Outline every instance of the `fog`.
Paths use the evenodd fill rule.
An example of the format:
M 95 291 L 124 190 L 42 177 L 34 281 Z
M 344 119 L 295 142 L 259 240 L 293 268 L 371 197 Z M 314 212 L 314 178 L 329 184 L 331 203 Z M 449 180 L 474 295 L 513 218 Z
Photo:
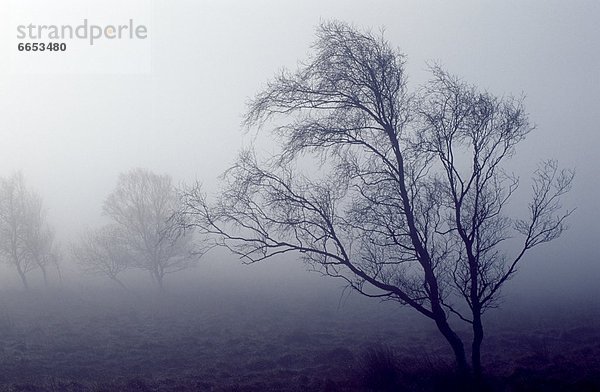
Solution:
M 318 23 L 332 19 L 348 22 L 361 29 L 384 30 L 386 39 L 405 54 L 409 88 L 415 92 L 429 77 L 428 64 L 437 63 L 460 78 L 498 96 L 525 95 L 525 108 L 536 128 L 520 145 L 506 167 L 521 176 L 521 185 L 510 208 L 514 215 L 522 214 L 530 193 L 529 177 L 541 159 L 556 158 L 561 166 L 576 169 L 573 190 L 564 197 L 564 206 L 577 209 L 568 219 L 569 228 L 559 239 L 533 249 L 519 267 L 519 273 L 505 287 L 501 309 L 489 312 L 493 325 L 534 324 L 556 316 L 556 323 L 543 326 L 556 329 L 589 326 L 597 333 L 600 263 L 598 147 L 600 143 L 600 3 L 593 1 L 460 1 L 456 2 L 388 1 L 209 1 L 202 2 L 154 0 L 150 25 L 151 71 L 136 73 L 23 73 L 12 71 L 7 61 L 0 61 L 0 178 L 21 171 L 28 186 L 42 197 L 48 220 L 63 248 L 61 282 L 51 270 L 51 294 L 46 295 L 40 271 L 31 271 L 30 311 L 37 315 L 47 300 L 68 318 L 69 312 L 88 312 L 84 305 L 69 305 L 69 298 L 80 296 L 105 314 L 141 306 L 140 315 L 153 306 L 139 298 L 159 298 L 147 272 L 127 271 L 122 278 L 132 292 L 119 294 L 107 278 L 86 276 L 74 262 L 69 249 L 86 230 L 109 222 L 102 214 L 103 203 L 116 186 L 120 174 L 136 167 L 171 176 L 178 186 L 200 181 L 210 198 L 219 195 L 221 174 L 233 164 L 241 148 L 252 146 L 265 157 L 278 150 L 266 129 L 245 131 L 241 124 L 248 102 L 283 68 L 294 70 L 311 51 Z M 307 318 L 334 323 L 343 336 L 351 336 L 339 326 L 348 325 L 357 335 L 337 343 L 348 342 L 350 352 L 360 351 L 361 343 L 381 341 L 380 330 L 396 325 L 419 325 L 416 336 L 436 328 L 413 310 L 348 293 L 344 281 L 310 272 L 297 255 L 288 254 L 248 266 L 223 248 L 207 251 L 195 268 L 167 276 L 165 301 L 189 301 L 190 309 L 222 309 L 228 322 L 238 322 L 227 311 L 244 315 L 259 308 L 285 318 L 283 309 L 302 309 Z M 6 316 L 17 321 L 11 333 L 31 327 L 33 316 L 21 312 L 8 299 L 15 298 L 23 305 L 21 284 L 12 265 L 0 265 L 0 294 Z M 442 340 L 428 352 L 451 363 L 451 353 Z M 0 36 L 0 51 L 6 54 L 15 50 L 6 28 Z M 588 313 L 591 320 L 566 323 L 565 309 L 577 315 Z M 52 371 L 22 370 L 23 377 L 50 376 Z M 1 3 L 0 24 L 9 25 L 8 5 Z M 124 374 L 109 371 L 111 377 L 147 374 L 133 367 Z M 76 379 L 76 372 L 55 375 L 58 379 Z M 263 328 L 259 318 L 247 322 L 251 328 Z M 362 331 L 358 319 L 370 328 Z M 490 328 L 492 337 L 502 328 Z M 212 388 L 225 378 L 215 378 Z M 311 383 L 313 390 L 326 387 Z M 15 361 L 7 355 L 3 363 Z M 225 337 L 215 344 L 227 344 Z M 366 342 L 358 342 L 362 332 Z M 178 374 L 174 364 L 170 374 Z M 156 377 L 166 376 L 152 370 Z

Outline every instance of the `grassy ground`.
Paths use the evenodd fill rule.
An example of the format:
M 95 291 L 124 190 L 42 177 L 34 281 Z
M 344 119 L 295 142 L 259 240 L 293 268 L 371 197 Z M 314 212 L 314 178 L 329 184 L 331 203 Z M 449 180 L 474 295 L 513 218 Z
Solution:
M 148 292 L 133 295 L 114 291 L 65 291 L 2 292 L 0 297 L 0 390 L 17 391 L 310 391 L 414 390 L 419 391 L 473 390 L 456 380 L 451 371 L 452 358 L 448 348 L 430 323 L 412 312 L 400 310 L 393 304 L 354 298 L 340 307 L 338 298 L 330 293 L 313 293 L 300 297 L 250 293 L 188 292 L 163 296 Z M 518 308 L 511 312 L 498 313 L 488 324 L 484 350 L 484 363 L 488 375 L 483 389 L 495 391 L 525 391 L 600 390 L 600 317 L 571 309 L 569 314 L 538 309 L 538 313 Z

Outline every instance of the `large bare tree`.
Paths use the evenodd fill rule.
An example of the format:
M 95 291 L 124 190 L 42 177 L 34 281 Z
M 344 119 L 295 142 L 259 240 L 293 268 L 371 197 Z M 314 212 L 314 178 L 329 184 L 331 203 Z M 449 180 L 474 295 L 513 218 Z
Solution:
M 121 232 L 126 242 L 126 246 L 132 258 L 132 265 L 148 271 L 161 290 L 164 288 L 164 281 L 165 275 L 192 267 L 198 261 L 199 253 L 195 251 L 191 239 L 191 232 L 184 235 L 174 227 L 175 223 L 170 217 L 179 209 L 179 198 L 170 176 L 166 175 L 158 175 L 145 169 L 135 169 L 120 175 L 116 188 L 106 199 L 103 209 L 105 214 L 114 222 Z
M 480 348 L 483 337 L 482 313 L 494 304 L 503 285 L 515 272 L 525 253 L 534 246 L 557 238 L 565 230 L 564 221 L 571 211 L 562 211 L 559 198 L 569 190 L 574 173 L 559 170 L 555 161 L 544 162 L 533 176 L 533 194 L 528 216 L 514 221 L 507 216 L 507 204 L 517 187 L 517 178 L 502 169 L 504 161 L 512 155 L 516 145 L 532 130 L 520 99 L 496 97 L 464 83 L 434 65 L 430 82 L 411 93 L 407 87 L 403 56 L 380 35 L 364 32 L 339 21 L 320 24 L 312 56 L 294 72 L 282 71 L 250 102 L 245 124 L 251 127 L 272 124 L 274 139 L 280 142 L 281 154 L 260 161 L 251 149 L 242 152 L 234 166 L 224 174 L 224 192 L 210 202 L 199 186 L 189 189 L 181 217 L 183 226 L 195 227 L 242 257 L 245 262 L 252 263 L 294 251 L 315 269 L 327 275 L 345 279 L 350 287 L 365 295 L 395 301 L 411 307 L 432 320 L 453 349 L 460 372 L 469 370 L 464 344 L 451 324 L 466 321 L 473 329 L 472 366 L 476 375 L 481 373 Z M 518 248 L 503 247 L 506 238 L 521 234 Z M 316 165 L 310 166 L 310 157 L 316 158 Z
M 569 170 L 560 170 L 556 161 L 548 160 L 541 163 L 532 178 L 532 199 L 529 203 L 527 216 L 511 220 L 506 214 L 506 207 L 518 185 L 518 177 L 502 170 L 502 163 L 514 153 L 515 147 L 531 129 L 521 101 L 513 98 L 500 99 L 486 92 L 481 92 L 445 72 L 439 67 L 432 67 L 432 79 L 424 88 L 415 110 L 418 120 L 415 141 L 416 149 L 433 158 L 427 169 L 430 173 L 427 181 L 416 185 L 429 186 L 433 192 L 428 198 L 436 201 L 427 205 L 427 213 L 420 212 L 421 217 L 433 212 L 435 218 L 424 220 L 432 229 L 431 241 L 443 241 L 448 252 L 444 258 L 445 274 L 450 277 L 452 290 L 467 303 L 467 313 L 458 311 L 451 303 L 452 299 L 442 298 L 442 305 L 472 326 L 473 336 L 471 351 L 473 369 L 477 375 L 481 374 L 481 344 L 484 336 L 482 316 L 486 310 L 496 305 L 502 285 L 512 277 L 526 252 L 537 245 L 554 240 L 566 229 L 565 220 L 573 211 L 561 209 L 560 198 L 570 190 L 574 172 Z M 519 233 L 520 239 L 509 247 L 500 245 Z

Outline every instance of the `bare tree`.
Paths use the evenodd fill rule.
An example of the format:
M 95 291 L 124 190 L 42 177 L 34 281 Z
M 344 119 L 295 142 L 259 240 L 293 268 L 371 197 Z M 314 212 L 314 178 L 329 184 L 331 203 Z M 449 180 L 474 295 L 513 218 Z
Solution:
M 433 241 L 443 240 L 449 252 L 445 263 L 455 293 L 467 303 L 470 315 L 457 311 L 448 299 L 442 298 L 442 305 L 473 326 L 472 363 L 476 376 L 482 373 L 480 354 L 483 335 L 482 315 L 488 309 L 497 305 L 498 296 L 503 285 L 516 271 L 516 267 L 528 250 L 538 245 L 558 238 L 566 228 L 565 220 L 573 210 L 561 211 L 560 198 L 570 190 L 574 172 L 569 170 L 560 170 L 556 161 L 542 162 L 533 177 L 533 199 L 529 204 L 527 217 L 511 221 L 505 214 L 506 206 L 518 185 L 518 178 L 502 170 L 501 163 L 514 153 L 514 148 L 532 128 L 528 124 L 521 100 L 512 98 L 500 99 L 466 84 L 436 66 L 432 68 L 433 79 L 423 88 L 421 100 L 415 110 L 418 118 L 416 142 L 417 149 L 432 157 L 429 167 L 432 180 L 430 185 L 435 203 L 428 206 L 436 218 L 434 222 L 426 221 L 434 230 Z M 521 234 L 520 242 L 509 253 L 499 245 L 517 234 Z
M 96 230 L 90 230 L 84 233 L 78 244 L 73 245 L 72 249 L 72 253 L 75 259 L 84 272 L 91 275 L 103 275 L 109 278 L 123 289 L 128 289 L 125 285 L 119 278 L 119 274 L 131 267 L 131 255 L 127 248 L 127 242 L 124 234 L 117 225 L 108 225 Z
M 52 229 L 47 223 L 41 199 L 38 195 L 27 189 L 22 173 L 17 173 L 7 179 L 2 179 L 0 186 L 0 252 L 5 260 L 15 267 L 26 290 L 29 286 L 27 274 L 36 268 L 41 268 L 45 282 L 47 285 L 47 273 L 46 266 L 51 262 L 55 262 L 54 243 L 54 234 Z
M 113 220 L 122 232 L 133 260 L 134 266 L 148 271 L 161 290 L 163 289 L 165 275 L 189 268 L 197 263 L 199 255 L 193 248 L 190 233 L 183 235 L 175 226 L 175 222 L 170 219 L 179 206 L 179 198 L 171 179 L 168 175 L 158 175 L 144 169 L 136 169 L 120 175 L 116 188 L 108 197 L 104 204 L 104 213 Z
M 260 163 L 252 151 L 243 151 L 234 166 L 225 175 L 224 191 L 215 202 L 209 202 L 199 186 L 189 189 L 181 215 L 183 226 L 195 227 L 201 232 L 215 236 L 217 243 L 233 251 L 249 264 L 287 253 L 297 251 L 310 266 L 324 274 L 345 279 L 349 286 L 362 294 L 408 305 L 432 320 L 453 349 L 460 372 L 469 371 L 463 342 L 451 325 L 462 321 L 473 325 L 472 363 L 475 373 L 480 373 L 480 346 L 483 335 L 481 313 L 493 304 L 503 284 L 514 274 L 527 249 L 558 237 L 565 228 L 563 222 L 570 212 L 560 212 L 559 198 L 569 189 L 573 174 L 559 170 L 554 162 L 545 163 L 535 175 L 530 217 L 513 221 L 505 215 L 506 206 L 517 185 L 517 178 L 502 171 L 502 163 L 513 154 L 515 145 L 531 131 L 520 99 L 500 99 L 465 84 L 432 66 L 432 81 L 414 93 L 408 92 L 403 57 L 382 36 L 360 31 L 344 23 L 330 22 L 319 25 L 313 55 L 295 72 L 283 71 L 250 103 L 245 123 L 250 127 L 278 121 L 272 133 L 281 144 L 281 154 Z M 510 259 L 501 246 L 510 233 L 523 234 L 523 247 Z M 464 298 L 471 313 L 467 318 L 454 303 Z M 307 157 L 316 157 L 318 166 L 305 171 Z
M 1 233 L 0 238 L 0 247 L 4 260 L 11 264 L 15 267 L 25 289 L 29 289 L 29 284 L 27 278 L 27 273 L 34 269 L 36 265 L 32 258 L 29 256 L 27 242 L 28 221 L 30 221 L 29 206 L 30 193 L 26 188 L 23 177 L 21 173 L 17 173 L 7 179 L 1 179 L 0 202 L 0 219 L 2 219 L 0 226 Z
M 55 242 L 55 232 L 46 222 L 46 216 L 41 199 L 38 195 L 30 194 L 28 204 L 27 221 L 25 227 L 25 243 L 27 255 L 32 259 L 36 266 L 42 273 L 45 286 L 48 287 L 48 267 L 54 265 L 57 269 L 60 279 L 60 271 L 58 262 L 59 258 L 58 255 L 59 251 Z

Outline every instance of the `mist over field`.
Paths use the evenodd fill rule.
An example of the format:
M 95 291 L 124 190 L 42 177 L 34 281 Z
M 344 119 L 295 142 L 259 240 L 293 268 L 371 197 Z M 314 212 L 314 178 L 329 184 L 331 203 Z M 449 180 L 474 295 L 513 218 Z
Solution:
M 199 2 L 154 0 L 149 7 L 150 73 L 18 73 L 0 61 L 0 344 L 0 391 L 34 391 L 331 391 L 396 390 L 583 391 L 600 390 L 600 230 L 598 156 L 600 113 L 600 3 L 593 1 L 481 2 L 358 1 L 304 2 L 251 1 Z M 536 184 L 532 178 L 542 160 L 555 159 L 559 168 L 572 169 L 576 174 L 545 223 L 569 213 L 555 238 L 528 250 L 485 313 L 481 360 L 484 377 L 467 381 L 455 371 L 456 357 L 433 314 L 417 309 L 431 294 L 429 281 L 423 298 L 408 279 L 396 284 L 417 298 L 413 305 L 395 291 L 370 299 L 348 286 L 364 287 L 327 265 L 330 259 L 309 259 L 304 235 L 318 243 L 324 238 L 310 229 L 293 233 L 301 246 L 252 249 L 256 263 L 215 244 L 210 220 L 199 218 L 180 232 L 190 217 L 176 215 L 181 195 L 198 183 L 206 199 L 192 199 L 194 206 L 216 206 L 223 194 L 240 197 L 233 210 L 249 200 L 237 182 L 234 171 L 222 176 L 232 165 L 259 172 L 241 152 L 251 148 L 261 165 L 283 148 L 270 131 L 277 125 L 299 124 L 309 116 L 294 113 L 292 98 L 255 103 L 278 79 L 285 68 L 293 74 L 312 61 L 325 26 L 343 34 L 383 35 L 393 53 L 403 53 L 407 91 L 424 96 L 435 65 L 448 72 L 439 80 L 472 85 L 498 99 L 532 128 L 503 162 L 504 173 L 516 173 L 520 183 L 502 212 L 513 219 L 525 219 Z M 326 176 L 329 163 L 302 150 L 294 157 L 299 175 L 289 181 L 314 177 L 330 179 L 329 196 L 345 185 L 341 178 Z M 24 222 L 24 254 L 31 259 L 18 268 L 11 233 L 7 200 L 22 200 Z M 471 356 L 472 323 L 457 316 L 472 311 L 464 302 L 456 308 L 444 308 L 449 322 Z M 128 207 L 147 196 L 164 204 L 138 221 Z M 248 112 L 286 107 L 292 116 L 252 122 Z M 499 250 L 517 254 L 521 241 L 516 232 L 499 242 Z M 0 34 L 0 52 L 13 52 L 12 31 Z M 440 286 L 462 283 L 455 272 L 440 280 Z M 8 8 L 0 4 L 0 24 L 9 24 Z M 148 243 L 147 233 L 157 245 L 149 254 L 139 251 Z M 367 236 L 355 236 L 348 247 L 353 252 Z M 386 283 L 386 263 L 372 275 Z M 366 224 L 354 228 L 368 234 L 376 230 Z M 283 208 L 302 227 L 303 219 Z M 341 124 L 356 118 L 337 116 Z M 139 229 L 138 222 L 153 222 Z

